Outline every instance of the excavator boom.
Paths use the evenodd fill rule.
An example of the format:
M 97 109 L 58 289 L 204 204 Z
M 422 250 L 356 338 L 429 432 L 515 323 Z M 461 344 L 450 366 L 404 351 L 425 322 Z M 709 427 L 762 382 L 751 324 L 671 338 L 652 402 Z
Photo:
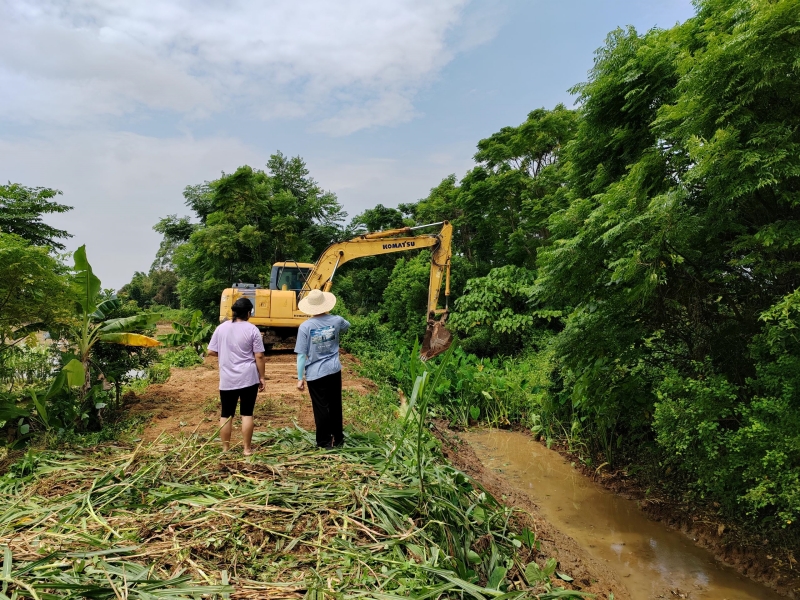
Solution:
M 431 248 L 432 253 L 427 306 L 427 325 L 421 352 L 422 358 L 427 360 L 445 351 L 452 344 L 452 336 L 445 326 L 449 308 L 452 231 L 452 226 L 448 221 L 412 228 L 408 227 L 361 235 L 348 241 L 333 244 L 326 249 L 320 257 L 308 277 L 306 293 L 312 289 L 330 290 L 336 271 L 345 263 L 356 258 L 400 252 L 416 249 Z M 438 234 L 412 235 L 415 230 L 436 225 L 443 225 Z M 445 308 L 439 309 L 438 305 L 443 279 L 445 280 Z M 440 319 L 436 321 L 436 315 L 441 315 Z
M 230 307 L 238 296 L 251 296 L 255 307 L 251 322 L 263 330 L 266 344 L 286 338 L 291 330 L 308 318 L 297 309 L 297 302 L 313 289 L 330 290 L 337 270 L 345 263 L 357 258 L 430 248 L 432 253 L 426 316 L 428 324 L 422 348 L 422 359 L 430 358 L 446 350 L 451 342 L 451 335 L 444 326 L 449 308 L 452 226 L 447 220 L 440 223 L 363 234 L 347 241 L 331 244 L 314 264 L 285 262 L 274 265 L 269 290 L 243 283 L 223 291 L 220 308 L 220 321 L 230 317 Z M 439 233 L 414 235 L 417 229 L 442 225 Z M 438 307 L 443 278 L 445 282 L 445 308 Z

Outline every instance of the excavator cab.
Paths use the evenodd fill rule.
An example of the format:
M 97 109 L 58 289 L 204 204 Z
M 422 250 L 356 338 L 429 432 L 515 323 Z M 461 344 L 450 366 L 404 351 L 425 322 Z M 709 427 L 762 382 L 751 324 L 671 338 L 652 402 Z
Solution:
M 297 263 L 288 261 L 274 264 L 271 271 L 270 282 L 270 290 L 294 291 L 298 292 L 303 290 L 313 266 L 309 267 L 304 267 Z

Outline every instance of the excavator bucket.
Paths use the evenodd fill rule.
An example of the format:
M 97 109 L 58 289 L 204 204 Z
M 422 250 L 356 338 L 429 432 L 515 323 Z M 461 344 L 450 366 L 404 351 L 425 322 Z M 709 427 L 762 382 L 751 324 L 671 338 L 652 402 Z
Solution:
M 429 319 L 420 353 L 421 358 L 424 360 L 430 359 L 446 351 L 450 346 L 452 342 L 452 333 L 446 328 L 445 323 L 447 314 L 438 321 Z

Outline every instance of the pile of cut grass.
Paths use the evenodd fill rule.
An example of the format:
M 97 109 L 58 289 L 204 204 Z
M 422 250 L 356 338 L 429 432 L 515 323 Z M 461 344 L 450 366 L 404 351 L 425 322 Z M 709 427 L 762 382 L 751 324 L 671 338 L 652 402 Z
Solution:
M 221 453 L 213 440 L 189 436 L 177 442 L 160 439 L 148 445 L 108 444 L 80 454 L 29 453 L 0 478 L 0 546 L 4 546 L 1 598 L 258 598 L 336 597 L 341 598 L 578 598 L 578 593 L 554 588 L 533 561 L 545 564 L 533 534 L 521 526 L 514 513 L 440 458 L 436 441 L 428 434 L 414 441 L 401 434 L 389 440 L 374 434 L 351 434 L 343 450 L 317 451 L 312 435 L 300 429 L 285 429 L 256 435 L 257 455 L 247 460 Z

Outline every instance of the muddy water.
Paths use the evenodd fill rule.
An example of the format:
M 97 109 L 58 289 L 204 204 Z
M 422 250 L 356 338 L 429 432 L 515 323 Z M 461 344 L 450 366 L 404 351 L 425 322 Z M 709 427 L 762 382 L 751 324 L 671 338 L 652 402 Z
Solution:
M 571 537 L 591 555 L 604 562 L 617 573 L 635 600 L 682 597 L 697 600 L 777 600 L 781 597 L 770 590 L 744 578 L 731 569 L 716 562 L 711 554 L 695 545 L 685 536 L 647 518 L 637 507 L 634 501 L 624 499 L 602 488 L 584 476 L 555 452 L 547 449 L 522 433 L 493 430 L 463 434 L 485 466 L 503 473 L 509 484 L 529 495 L 541 509 L 542 516 Z

